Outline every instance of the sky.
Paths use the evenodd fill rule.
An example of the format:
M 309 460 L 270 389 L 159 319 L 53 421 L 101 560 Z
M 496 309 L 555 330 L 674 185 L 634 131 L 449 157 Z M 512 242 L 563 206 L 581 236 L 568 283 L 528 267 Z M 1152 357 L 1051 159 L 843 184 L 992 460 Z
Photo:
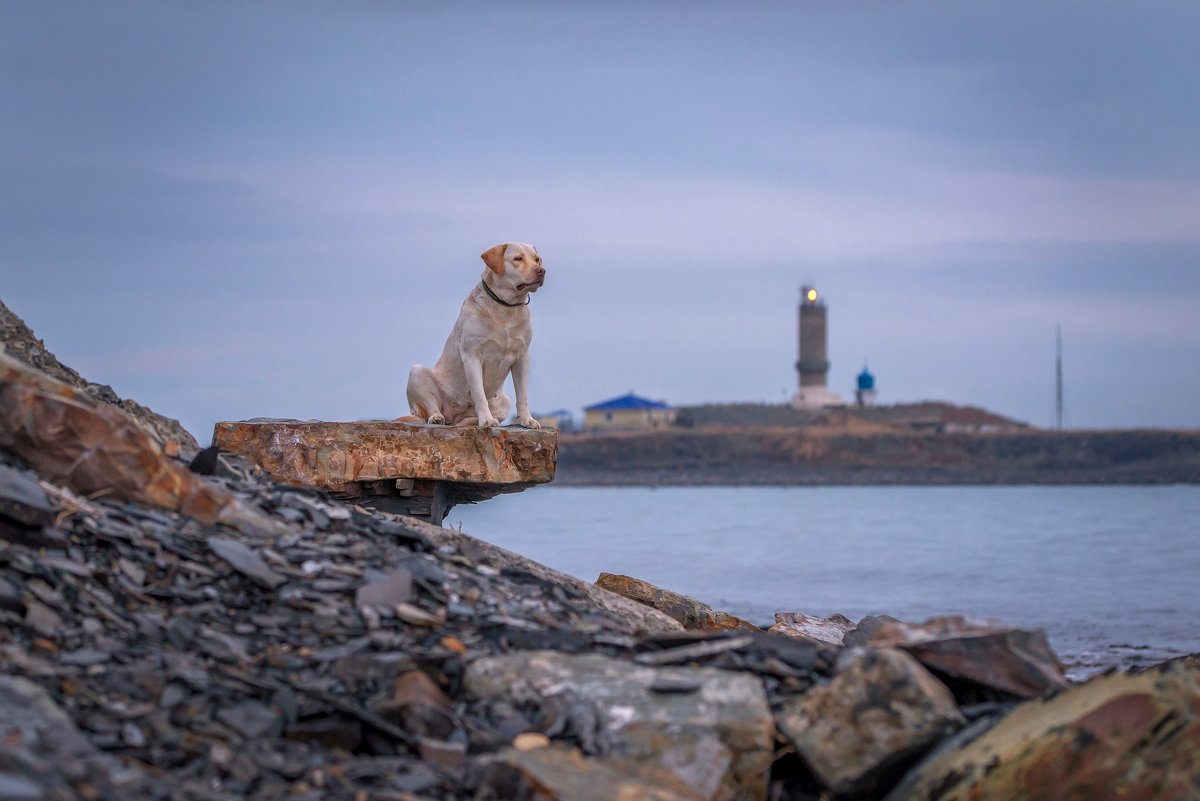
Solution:
M 981 406 L 1042 427 L 1054 421 L 1055 326 L 1062 326 L 1065 416 L 1068 427 L 1200 427 L 1200 5 L 1191 0 L 932 2 L 337 2 L 39 2 L 0 5 L 0 296 L 67 365 L 171 417 L 208 442 L 214 421 L 258 417 L 351 420 L 407 414 L 404 387 L 411 364 L 434 362 L 491 244 L 534 242 L 547 266 L 546 286 L 534 296 L 531 395 L 534 412 L 582 407 L 629 391 L 675 404 L 787 400 L 796 388 L 796 314 L 801 284 L 813 283 L 829 303 L 829 388 L 848 397 L 864 364 L 875 374 L 882 404 L 933 399 Z

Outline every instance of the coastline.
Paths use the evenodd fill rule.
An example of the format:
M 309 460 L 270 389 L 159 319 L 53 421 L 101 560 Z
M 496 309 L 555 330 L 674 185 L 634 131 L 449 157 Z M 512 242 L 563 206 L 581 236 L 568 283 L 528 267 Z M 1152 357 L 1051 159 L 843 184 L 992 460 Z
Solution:
M 989 433 L 896 432 L 851 433 L 821 428 L 769 427 L 731 427 L 694 430 L 561 435 L 557 483 L 564 486 L 654 485 L 675 486 L 943 485 L 1200 484 L 1200 430 L 1028 431 Z

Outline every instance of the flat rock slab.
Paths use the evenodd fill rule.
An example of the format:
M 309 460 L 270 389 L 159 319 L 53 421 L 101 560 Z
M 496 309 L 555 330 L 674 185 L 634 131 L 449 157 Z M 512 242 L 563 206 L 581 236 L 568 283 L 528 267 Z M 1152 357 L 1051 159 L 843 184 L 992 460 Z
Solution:
M 479 500 L 504 492 L 519 491 L 554 479 L 557 456 L 558 435 L 555 431 L 499 427 L 451 427 L 399 421 L 349 422 L 287 421 L 220 422 L 215 425 L 214 441 L 221 449 L 241 455 L 266 470 L 273 480 L 297 486 L 316 487 L 343 494 L 358 495 L 359 485 L 400 480 L 437 481 L 476 486 L 475 497 L 469 492 L 459 500 Z

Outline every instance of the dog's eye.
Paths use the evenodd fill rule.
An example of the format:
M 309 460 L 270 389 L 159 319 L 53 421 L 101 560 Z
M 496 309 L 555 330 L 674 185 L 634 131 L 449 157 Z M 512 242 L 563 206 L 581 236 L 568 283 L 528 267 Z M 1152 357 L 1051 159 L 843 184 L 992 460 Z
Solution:
M 523 261 L 523 256 L 519 255 L 516 255 L 513 260 L 516 261 Z

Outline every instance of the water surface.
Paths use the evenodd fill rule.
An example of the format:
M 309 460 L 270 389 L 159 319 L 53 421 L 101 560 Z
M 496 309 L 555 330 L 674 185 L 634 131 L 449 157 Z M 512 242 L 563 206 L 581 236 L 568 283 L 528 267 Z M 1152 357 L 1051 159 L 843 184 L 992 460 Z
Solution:
M 798 611 L 823 616 L 838 612 L 856 620 L 866 614 L 886 613 L 911 621 L 939 614 L 973 614 L 1046 630 L 1056 650 L 1077 676 L 1109 663 L 1138 664 L 1200 650 L 1200 486 L 1088 487 L 799 487 L 541 488 L 450 511 L 447 524 L 590 582 L 602 571 L 628 574 L 689 595 L 760 624 L 771 623 L 775 611 Z

